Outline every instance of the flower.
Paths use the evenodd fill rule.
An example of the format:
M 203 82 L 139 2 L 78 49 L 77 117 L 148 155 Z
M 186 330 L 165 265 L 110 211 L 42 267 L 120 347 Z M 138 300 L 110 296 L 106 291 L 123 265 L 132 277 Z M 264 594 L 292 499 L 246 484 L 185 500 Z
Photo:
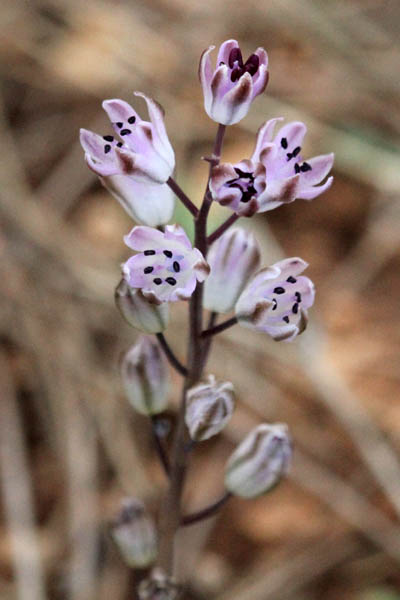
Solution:
M 215 312 L 224 313 L 230 312 L 234 307 L 237 300 L 250 278 L 259 266 L 260 258 L 260 250 L 257 242 L 253 234 L 241 228 L 231 228 L 212 244 L 207 259 L 211 270 L 204 286 L 204 297 L 203 301 L 205 308 Z
M 126 563 L 133 568 L 143 568 L 147 567 L 153 563 L 157 556 L 157 534 L 154 521 L 148 513 L 144 505 L 139 499 L 133 498 L 125 498 L 122 502 L 121 509 L 111 524 L 111 535 Z
M 139 92 L 135 92 L 136 96 L 142 97 L 146 102 L 150 118 L 150 122 L 142 120 L 133 108 L 125 101 L 118 99 L 107 100 L 103 102 L 103 107 L 110 119 L 115 133 L 119 136 L 120 140 L 112 135 L 101 136 L 82 128 L 80 135 L 81 144 L 85 152 L 85 159 L 89 167 L 99 176 L 105 178 L 117 175 L 125 175 L 140 181 L 165 183 L 171 175 L 175 166 L 175 159 L 174 152 L 167 135 L 163 118 L 164 114 L 161 106 L 152 99 Z
M 285 125 L 272 140 L 275 126 L 280 119 L 276 118 L 266 122 L 259 130 L 255 149 L 250 160 L 243 160 L 238 164 L 223 163 L 213 168 L 210 183 L 210 189 L 214 200 L 229 208 L 241 216 L 251 216 L 256 212 L 265 212 L 276 208 L 284 203 L 289 203 L 297 199 L 310 200 L 318 196 L 331 186 L 334 177 L 329 177 L 324 184 L 318 186 L 331 170 L 334 158 L 333 154 L 322 155 L 304 161 L 301 155 L 301 145 L 307 128 L 302 122 L 292 122 Z
M 147 336 L 142 336 L 124 355 L 121 362 L 121 374 L 126 394 L 132 407 L 141 414 L 146 415 L 153 415 L 162 412 L 167 408 L 168 400 L 168 370 L 166 360 L 157 341 Z
M 153 227 L 166 224 L 171 219 L 174 209 L 175 203 L 174 194 L 167 184 L 163 184 L 141 181 L 137 181 L 130 176 L 124 175 L 113 175 L 108 177 L 101 177 L 100 180 L 104 186 L 119 202 L 125 210 L 137 223 Z
M 167 326 L 169 318 L 169 308 L 167 304 L 162 304 L 158 305 L 150 302 L 143 296 L 141 290 L 131 288 L 123 277 L 115 290 L 115 300 L 117 307 L 126 321 L 133 327 L 145 333 L 151 334 L 163 331 Z
M 263 48 L 259 48 L 243 63 L 241 51 L 236 40 L 227 40 L 221 46 L 218 53 L 216 70 L 212 69 L 210 54 L 216 46 L 210 46 L 201 56 L 199 68 L 199 76 L 203 91 L 205 109 L 209 117 L 218 123 L 225 125 L 231 125 L 236 123 L 246 116 L 251 104 L 255 97 L 263 92 L 268 82 L 268 57 L 266 52 Z
M 191 438 L 196 441 L 203 441 L 219 433 L 225 426 L 230 419 L 234 409 L 233 385 L 229 382 L 217 382 L 213 375 L 209 375 L 205 381 L 199 383 L 188 390 L 186 398 L 185 421 L 190 433 Z
M 227 463 L 225 473 L 225 485 L 227 489 L 237 496 L 248 498 L 252 498 L 269 491 L 278 483 L 282 476 L 286 474 L 288 470 L 292 453 L 292 445 L 286 424 L 260 424 L 249 433 L 234 451 Z
M 141 289 L 143 296 L 153 303 L 170 302 L 189 299 L 196 286 L 197 281 L 202 282 L 208 275 L 210 268 L 200 251 L 192 246 L 182 227 L 178 225 L 168 225 L 164 232 L 145 226 L 136 226 L 124 239 L 125 243 L 131 248 L 140 252 L 132 257 L 123 265 L 124 276 L 130 287 Z
M 300 274 L 307 268 L 308 264 L 300 258 L 294 257 L 280 261 L 269 267 L 262 269 L 256 273 L 244 290 L 236 303 L 235 311 L 239 324 L 249 328 L 269 334 L 275 341 L 291 341 L 299 334 L 305 330 L 307 323 L 307 309 L 313 305 L 315 294 L 314 285 L 310 279 Z
M 246 217 L 250 217 L 255 213 L 259 211 L 260 206 L 259 201 L 266 189 L 266 169 L 260 162 L 254 163 L 251 160 L 245 159 L 236 164 L 223 163 L 213 168 L 209 185 L 213 199 L 218 202 L 223 206 L 227 206 L 237 214 Z

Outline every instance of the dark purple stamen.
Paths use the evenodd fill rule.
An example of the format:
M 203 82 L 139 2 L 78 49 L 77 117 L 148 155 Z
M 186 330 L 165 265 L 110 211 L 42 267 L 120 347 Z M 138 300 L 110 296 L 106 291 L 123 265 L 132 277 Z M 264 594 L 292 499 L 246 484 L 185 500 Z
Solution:
M 128 118 L 128 123 L 131 124 L 135 123 L 136 119 L 136 117 L 134 116 L 132 116 Z
M 290 161 L 293 157 L 292 153 L 287 153 L 287 161 Z
M 300 292 L 295 292 L 295 296 L 298 303 L 302 302 L 301 301 L 301 296 Z
M 166 280 L 166 282 L 172 286 L 176 284 L 177 283 L 175 278 L 171 277 L 167 277 Z
M 289 276 L 286 281 L 290 283 L 296 283 L 297 280 L 292 276 Z
M 154 269 L 152 266 L 149 266 L 144 268 L 144 273 L 147 274 L 151 273 Z
M 285 293 L 285 289 L 283 287 L 279 286 L 277 287 L 275 287 L 273 291 L 276 294 L 281 294 Z
M 155 250 L 145 250 L 144 253 L 145 256 L 154 255 L 156 254 Z
M 306 172 L 312 170 L 312 168 L 310 164 L 306 162 L 305 162 L 300 166 L 300 170 L 303 172 Z
M 301 149 L 300 145 L 299 147 L 298 145 L 292 152 L 292 156 L 295 157 L 300 153 Z
M 162 283 L 162 279 L 160 278 L 157 278 L 153 279 L 153 281 L 156 285 L 160 285 Z
M 241 52 L 239 48 L 235 47 L 230 51 L 228 62 L 229 66 L 232 70 L 231 75 L 231 81 L 234 82 L 238 80 L 243 74 L 247 72 L 253 77 L 257 73 L 259 66 L 259 59 L 258 55 L 254 54 L 250 55 L 245 64 L 243 64 L 243 60 Z
M 295 303 L 292 308 L 292 312 L 295 314 L 299 313 L 298 312 L 299 303 L 298 305 L 298 303 Z
M 165 256 L 169 257 L 167 258 L 172 258 L 173 254 L 172 252 L 168 250 L 164 250 L 163 252 Z
M 110 153 L 111 147 L 111 145 L 107 144 L 104 147 L 104 151 L 106 155 L 109 151 Z
M 272 308 L 273 311 L 277 309 L 278 303 L 277 305 L 277 301 L 274 297 L 273 299 L 274 305 Z
M 111 135 L 104 135 L 103 138 L 105 141 L 112 142 L 114 139 L 115 138 Z
M 296 163 L 294 169 L 296 174 L 299 174 L 300 172 L 300 167 L 298 163 Z
M 123 126 L 123 122 L 116 122 L 116 124 L 118 128 L 122 128 Z
M 126 128 L 125 128 L 120 131 L 120 135 L 123 136 L 128 135 L 132 133 L 130 129 Z
M 122 147 L 123 145 L 123 143 L 122 142 L 118 142 L 116 145 L 118 146 L 116 147 Z
M 240 169 L 236 167 L 234 169 L 240 178 L 248 178 L 252 181 L 254 181 L 254 177 L 253 173 L 249 172 L 245 172 Z
M 283 149 L 287 149 L 288 148 L 288 144 L 287 137 L 286 139 L 285 137 L 281 139 L 281 145 Z
M 289 318 L 288 316 L 284 316 L 282 319 L 284 322 L 289 323 Z
M 180 266 L 178 261 L 174 261 L 173 264 L 173 268 L 175 272 L 179 272 L 180 270 Z

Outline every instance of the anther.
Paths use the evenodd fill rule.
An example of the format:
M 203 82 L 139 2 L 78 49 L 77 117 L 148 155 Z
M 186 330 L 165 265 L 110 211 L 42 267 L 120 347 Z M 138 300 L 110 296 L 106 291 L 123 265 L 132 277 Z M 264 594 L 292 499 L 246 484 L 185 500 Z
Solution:
M 126 128 L 125 128 L 120 131 L 120 135 L 123 136 L 128 135 L 132 133 L 130 129 Z
M 116 147 L 122 147 L 123 145 L 123 143 L 122 142 L 118 142 L 116 145 L 118 146 Z
M 123 126 L 123 122 L 116 122 L 116 124 L 118 128 L 122 128 Z
M 172 252 L 168 250 L 164 250 L 163 252 L 165 256 L 169 257 L 167 258 L 172 258 L 173 254 Z
M 278 304 L 275 298 L 273 298 L 274 306 L 272 308 L 273 311 L 277 309 Z
M 306 172 L 312 170 L 312 168 L 310 164 L 306 162 L 305 162 L 300 166 L 300 170 L 303 172 Z
M 275 287 L 273 291 L 276 294 L 283 294 L 285 293 L 285 289 L 283 287 L 279 286 L 277 287 Z
M 292 308 L 292 312 L 295 314 L 299 313 L 298 312 L 298 307 L 299 307 L 298 303 L 295 303 Z
M 103 138 L 105 141 L 112 142 L 114 139 L 115 138 L 111 135 L 104 135 Z
M 282 319 L 284 322 L 289 323 L 289 318 L 288 316 L 284 316 Z
M 145 256 L 155 255 L 156 254 L 155 250 L 145 250 L 144 253 Z
M 153 279 L 153 281 L 156 285 L 160 285 L 162 283 L 162 279 L 160 278 L 157 278 Z
M 104 151 L 106 155 L 109 151 L 110 153 L 111 147 L 111 145 L 110 144 L 106 144 L 104 147 Z
M 176 284 L 177 283 L 175 278 L 171 277 L 167 277 L 166 280 L 166 282 L 172 286 Z
M 144 268 L 144 273 L 147 274 L 151 273 L 154 269 L 152 266 L 149 266 Z
M 288 148 L 288 144 L 287 137 L 286 139 L 285 137 L 281 139 L 281 145 L 283 149 L 287 149 Z
M 136 117 L 134 116 L 132 116 L 128 118 L 128 123 L 131 124 L 135 123 L 136 119 Z
M 292 276 L 289 276 L 286 281 L 290 283 L 296 283 L 297 280 Z
M 179 272 L 180 270 L 180 266 L 178 261 L 174 261 L 173 264 L 173 268 L 175 272 Z
M 295 169 L 295 173 L 298 174 L 300 173 L 300 167 L 298 163 L 296 163 L 294 169 Z
M 300 292 L 296 291 L 298 292 L 295 292 L 295 296 L 298 303 L 302 302 L 301 301 L 301 296 Z
M 298 155 L 301 150 L 301 148 L 302 147 L 298 146 L 292 151 L 292 154 L 295 158 Z

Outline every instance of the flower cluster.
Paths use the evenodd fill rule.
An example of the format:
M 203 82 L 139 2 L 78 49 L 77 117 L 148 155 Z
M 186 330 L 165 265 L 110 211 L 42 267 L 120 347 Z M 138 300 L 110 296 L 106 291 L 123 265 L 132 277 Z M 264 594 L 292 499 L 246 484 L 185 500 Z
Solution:
M 135 253 L 122 264 L 122 278 L 115 292 L 116 305 L 129 325 L 145 333 L 121 359 L 121 373 L 126 395 L 133 409 L 142 415 L 150 417 L 156 446 L 167 475 L 171 477 L 171 489 L 177 501 L 176 511 L 166 502 L 162 522 L 171 520 L 161 533 L 170 536 L 181 520 L 180 502 L 189 453 L 198 444 L 220 433 L 230 421 L 235 405 L 233 384 L 204 373 L 214 336 L 235 324 L 265 334 L 274 341 L 291 342 L 305 330 L 315 295 L 313 282 L 303 274 L 309 264 L 299 257 L 286 258 L 268 266 L 262 266 L 260 247 L 253 233 L 246 228 L 230 226 L 238 219 L 269 211 L 299 199 L 311 200 L 319 196 L 331 186 L 333 179 L 329 174 L 333 164 L 333 153 L 306 159 L 302 149 L 307 126 L 295 121 L 284 124 L 276 131 L 280 117 L 267 120 L 259 129 L 252 155 L 233 163 L 220 162 L 225 127 L 237 123 L 246 116 L 254 99 L 265 90 L 269 77 L 267 52 L 260 47 L 245 60 L 236 40 L 228 40 L 219 47 L 215 68 L 211 61 L 212 45 L 200 58 L 199 74 L 207 116 L 219 124 L 202 206 L 195 206 L 174 179 L 175 155 L 166 131 L 163 111 L 158 103 L 139 92 L 134 93 L 146 102 L 150 121 L 144 121 L 127 102 L 117 99 L 103 101 L 103 107 L 111 122 L 113 132 L 102 136 L 82 128 L 80 138 L 87 164 L 136 223 L 123 241 Z M 183 516 L 182 524 L 191 524 L 211 514 L 231 495 L 250 498 L 270 491 L 288 471 L 292 450 L 291 438 L 285 425 L 263 423 L 254 428 L 237 447 L 226 464 L 223 499 L 194 515 Z M 153 522 L 139 500 L 126 503 L 113 528 L 113 536 L 127 562 L 133 566 L 148 566 L 157 555 L 157 534 Z M 189 301 L 190 307 L 187 365 L 178 359 L 162 333 L 168 326 L 170 302 Z M 167 434 L 162 415 L 168 406 L 168 367 L 167 360 L 185 379 L 176 432 L 173 462 L 169 459 L 164 438 Z M 154 590 L 177 589 L 171 575 L 158 568 L 139 590 L 140 598 L 153 597 Z M 194 245 L 180 224 L 169 224 L 174 208 L 175 194 L 194 217 Z M 213 201 L 227 208 L 227 219 L 207 237 L 207 215 Z M 163 551 L 172 554 L 172 538 L 159 541 Z M 203 308 L 209 311 L 208 326 L 203 325 Z M 219 316 L 230 314 L 226 321 L 218 322 Z

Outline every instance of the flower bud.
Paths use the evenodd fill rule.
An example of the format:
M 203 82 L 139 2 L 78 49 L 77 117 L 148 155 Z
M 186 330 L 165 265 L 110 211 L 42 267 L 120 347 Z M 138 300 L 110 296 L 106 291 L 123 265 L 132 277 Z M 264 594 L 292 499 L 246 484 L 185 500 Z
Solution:
M 196 441 L 203 441 L 219 433 L 225 426 L 230 419 L 234 409 L 234 397 L 233 393 L 234 389 L 232 383 L 228 382 L 216 382 L 215 377 L 210 375 L 207 380 L 196 385 L 188 390 L 186 397 L 186 404 L 185 421 L 190 433 L 191 438 Z
M 226 313 L 231 311 L 247 283 L 259 266 L 260 260 L 260 252 L 258 244 L 253 234 L 241 228 L 233 228 L 228 231 L 212 244 L 207 258 L 211 271 L 204 285 L 204 306 L 210 310 L 221 313 Z
M 127 498 L 123 500 L 121 510 L 114 520 L 111 525 L 111 535 L 119 550 L 125 562 L 132 568 L 144 568 L 153 563 L 157 555 L 157 535 L 154 523 L 141 501 L 133 498 Z
M 252 498 L 271 490 L 288 471 L 292 450 L 291 440 L 286 424 L 260 424 L 248 434 L 232 454 L 226 466 L 225 477 L 225 487 L 234 494 L 246 498 Z
M 182 591 L 181 587 L 174 578 L 166 574 L 163 569 L 158 567 L 153 569 L 149 578 L 143 579 L 138 588 L 138 595 L 140 600 L 177 600 L 181 595 Z
M 146 415 L 153 415 L 164 411 L 167 407 L 168 395 L 168 370 L 166 360 L 157 342 L 149 337 L 142 336 L 139 340 L 124 356 L 121 363 L 121 374 L 125 390 L 130 403 L 135 410 L 141 414 Z
M 167 327 L 169 315 L 168 305 L 166 303 L 157 305 L 149 302 L 143 295 L 141 290 L 132 288 L 128 285 L 124 277 L 120 282 L 115 291 L 115 300 L 117 307 L 127 322 L 132 326 L 145 333 L 157 333 L 162 331 Z

